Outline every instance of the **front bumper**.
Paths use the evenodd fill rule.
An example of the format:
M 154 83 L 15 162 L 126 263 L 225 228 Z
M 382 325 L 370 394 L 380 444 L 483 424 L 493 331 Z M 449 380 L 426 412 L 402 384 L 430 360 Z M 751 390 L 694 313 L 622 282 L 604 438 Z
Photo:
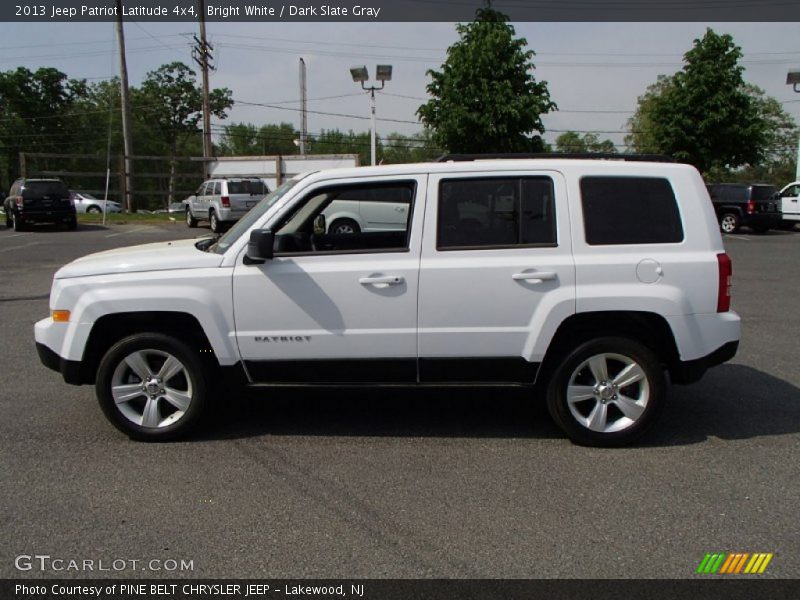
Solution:
M 85 383 L 82 369 L 82 363 L 77 361 L 71 361 L 63 358 L 44 344 L 36 341 L 36 349 L 42 364 L 50 369 L 60 373 L 66 383 L 76 385 L 81 385 Z

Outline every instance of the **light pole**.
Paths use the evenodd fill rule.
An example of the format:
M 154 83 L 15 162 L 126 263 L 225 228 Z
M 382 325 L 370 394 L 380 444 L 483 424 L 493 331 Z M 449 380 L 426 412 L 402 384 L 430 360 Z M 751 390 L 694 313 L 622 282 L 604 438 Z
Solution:
M 787 85 L 792 85 L 795 93 L 800 93 L 800 88 L 798 87 L 800 84 L 800 71 L 789 71 L 787 74 L 787 79 L 786 81 Z M 796 180 L 800 180 L 800 137 L 798 140 L 797 163 L 796 164 Z
M 365 82 L 369 80 L 369 74 L 366 66 L 351 67 L 350 71 L 354 82 L 360 83 L 363 90 L 370 92 L 371 122 L 371 132 L 370 136 L 371 150 L 371 164 L 376 166 L 376 116 L 375 91 L 384 89 L 386 81 L 390 81 L 392 74 L 392 65 L 377 65 L 376 70 L 376 80 L 381 83 L 380 87 L 372 86 L 366 86 Z

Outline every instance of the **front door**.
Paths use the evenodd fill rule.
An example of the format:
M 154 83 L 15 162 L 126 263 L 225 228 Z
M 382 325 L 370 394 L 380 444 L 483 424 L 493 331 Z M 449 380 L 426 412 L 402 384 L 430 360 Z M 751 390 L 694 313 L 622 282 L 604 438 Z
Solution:
M 800 183 L 795 183 L 785 188 L 781 193 L 781 209 L 783 214 L 783 218 L 793 221 L 800 221 L 800 203 L 797 198 L 800 197 Z
M 241 256 L 234 271 L 233 296 L 238 346 L 253 382 L 343 383 L 348 382 L 415 382 L 417 374 L 417 297 L 422 225 L 427 179 L 426 175 L 374 179 L 362 178 L 317 185 L 279 215 L 271 226 L 275 234 L 275 257 L 263 264 L 245 265 Z M 406 206 L 408 218 L 401 231 L 328 234 L 320 216 L 329 204 L 356 191 L 366 191 L 379 201 L 396 202 L 399 194 Z

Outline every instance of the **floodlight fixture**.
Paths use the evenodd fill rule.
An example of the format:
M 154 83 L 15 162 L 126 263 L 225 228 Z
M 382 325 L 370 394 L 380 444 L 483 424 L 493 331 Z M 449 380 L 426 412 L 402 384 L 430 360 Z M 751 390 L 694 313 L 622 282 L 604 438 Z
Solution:
M 362 65 L 360 66 L 352 67 L 350 70 L 353 81 L 357 83 L 362 83 L 366 82 L 369 78 L 369 74 L 366 66 Z
M 787 73 L 787 77 L 786 81 L 787 85 L 793 85 L 793 90 L 796 92 L 800 92 L 798 85 L 800 85 L 800 71 L 790 71 Z
M 376 70 L 376 80 L 381 82 L 390 81 L 392 77 L 392 65 L 377 65 Z

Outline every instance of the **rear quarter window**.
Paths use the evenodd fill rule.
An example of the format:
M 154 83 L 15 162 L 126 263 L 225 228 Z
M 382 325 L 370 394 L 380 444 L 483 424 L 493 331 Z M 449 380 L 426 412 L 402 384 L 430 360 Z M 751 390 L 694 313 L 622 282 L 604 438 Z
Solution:
M 684 236 L 680 214 L 672 187 L 667 179 L 652 177 L 589 176 L 581 179 L 581 200 L 583 209 L 585 240 L 590 245 L 649 244 L 679 243 L 683 241 Z

